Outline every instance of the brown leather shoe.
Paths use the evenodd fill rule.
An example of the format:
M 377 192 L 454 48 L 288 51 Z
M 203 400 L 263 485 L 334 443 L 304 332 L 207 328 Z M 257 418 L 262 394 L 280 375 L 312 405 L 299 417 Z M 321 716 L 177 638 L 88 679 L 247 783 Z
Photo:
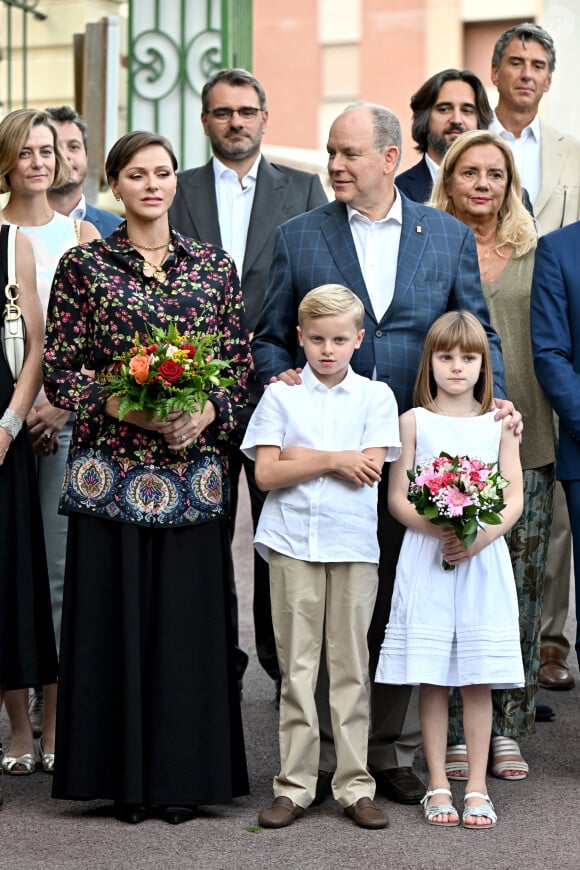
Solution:
M 557 646 L 541 646 L 540 656 L 539 685 L 543 688 L 551 690 L 568 690 L 574 688 L 574 679 L 571 674 L 566 663 L 566 656 Z
M 386 828 L 389 824 L 387 816 L 381 808 L 369 797 L 362 797 L 355 803 L 344 809 L 344 813 L 350 818 L 360 827 L 370 829 L 377 829 Z
M 283 796 L 274 799 L 271 805 L 260 812 L 258 819 L 259 825 L 266 828 L 281 828 L 291 825 L 297 818 L 303 814 L 304 809 L 298 805 L 294 804 L 291 799 Z

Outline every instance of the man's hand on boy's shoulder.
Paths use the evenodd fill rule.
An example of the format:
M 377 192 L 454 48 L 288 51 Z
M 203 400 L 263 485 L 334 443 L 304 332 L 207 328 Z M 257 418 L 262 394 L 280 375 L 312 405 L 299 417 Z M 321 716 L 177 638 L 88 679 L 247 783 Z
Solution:
M 290 386 L 302 384 L 300 374 L 301 376 L 302 368 L 297 368 L 295 369 L 289 369 L 281 373 L 280 375 L 272 377 L 269 382 L 264 387 L 265 390 L 268 385 L 281 381 Z

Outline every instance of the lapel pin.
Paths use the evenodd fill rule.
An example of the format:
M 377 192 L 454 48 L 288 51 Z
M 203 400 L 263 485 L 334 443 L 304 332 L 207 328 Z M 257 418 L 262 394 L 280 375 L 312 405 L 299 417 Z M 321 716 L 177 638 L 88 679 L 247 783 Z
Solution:
M 421 225 L 417 225 L 416 228 L 416 233 L 421 234 L 422 232 L 422 227 Z

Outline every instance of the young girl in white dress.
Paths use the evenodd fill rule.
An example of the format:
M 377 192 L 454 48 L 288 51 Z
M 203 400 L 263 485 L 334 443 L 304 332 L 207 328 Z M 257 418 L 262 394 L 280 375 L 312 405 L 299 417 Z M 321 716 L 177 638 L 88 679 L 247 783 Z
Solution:
M 448 687 L 461 687 L 469 768 L 463 816 L 463 827 L 481 831 L 495 826 L 497 819 L 485 783 L 492 722 L 491 689 L 523 686 L 524 677 L 520 650 L 516 591 L 505 534 L 522 513 L 523 491 L 518 439 L 513 437 L 508 418 L 496 422 L 492 396 L 493 381 L 487 337 L 479 321 L 466 311 L 455 311 L 438 318 L 427 334 L 414 392 L 415 407 L 399 417 L 403 453 L 390 469 L 389 506 L 392 515 L 407 527 L 398 563 L 391 612 L 375 678 L 380 683 L 420 685 L 420 720 L 429 774 L 428 790 L 422 802 L 425 822 L 442 827 L 459 825 L 445 769 L 448 719 Z M 408 501 L 408 471 L 443 452 L 488 462 L 499 461 L 500 472 L 510 482 L 503 492 L 505 505 L 500 524 L 482 527 L 471 547 L 465 548 L 451 527 L 434 525 Z M 452 571 L 443 570 L 442 559 L 454 567 Z

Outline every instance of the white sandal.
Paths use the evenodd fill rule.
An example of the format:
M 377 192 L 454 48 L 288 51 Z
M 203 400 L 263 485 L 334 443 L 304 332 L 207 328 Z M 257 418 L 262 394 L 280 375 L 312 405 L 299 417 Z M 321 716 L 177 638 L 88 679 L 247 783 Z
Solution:
M 508 737 L 496 736 L 492 736 L 492 762 L 491 771 L 494 776 L 500 779 L 505 780 L 512 781 L 525 779 L 528 775 L 529 771 L 529 766 L 522 757 L 519 745 L 516 740 Z M 505 757 L 512 755 L 519 755 L 521 760 L 509 760 Z M 517 771 L 515 774 L 510 773 L 506 775 L 506 771 Z
M 431 797 L 438 794 L 442 794 L 447 795 L 452 801 L 452 794 L 450 790 L 442 788 L 436 788 L 438 789 L 428 790 L 421 801 L 423 808 L 423 817 L 426 823 L 433 826 L 450 827 L 454 827 L 460 825 L 459 815 L 452 803 L 440 805 L 432 804 L 428 806 L 427 802 Z M 456 815 L 457 819 L 456 821 L 441 822 L 433 821 L 438 814 Z
M 464 806 L 462 821 L 462 826 L 467 829 L 480 830 L 487 830 L 493 828 L 497 822 L 497 815 L 495 811 L 489 795 L 478 792 L 470 792 L 465 794 L 464 801 L 477 796 L 487 803 L 470 807 Z M 467 824 L 466 820 L 469 816 L 489 818 L 492 822 L 488 825 Z
M 465 744 L 459 744 L 455 745 L 448 745 L 446 751 L 445 771 L 448 779 L 455 781 L 467 781 L 469 777 L 469 768 L 467 758 L 467 748 Z M 449 757 L 453 755 L 460 756 L 460 760 L 450 761 Z

